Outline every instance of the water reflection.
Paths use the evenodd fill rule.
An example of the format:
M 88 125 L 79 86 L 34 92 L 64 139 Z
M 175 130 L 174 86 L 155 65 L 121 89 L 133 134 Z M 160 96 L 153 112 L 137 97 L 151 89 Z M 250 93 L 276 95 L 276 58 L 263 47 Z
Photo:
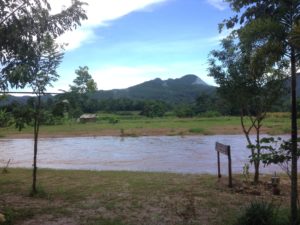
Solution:
M 214 149 L 215 143 L 217 141 L 231 146 L 233 166 L 233 172 L 242 173 L 242 168 L 248 159 L 249 152 L 246 148 L 246 141 L 244 135 L 216 135 L 214 136 L 189 136 L 185 137 L 175 136 L 128 137 L 124 138 L 118 137 L 85 137 L 63 138 L 41 138 L 39 141 L 38 166 L 45 168 L 68 169 L 103 170 L 123 170 L 146 171 L 162 171 L 186 173 L 208 173 L 215 174 L 217 170 L 216 165 L 216 153 Z M 33 142 L 31 139 L 0 139 L 0 162 L 2 166 L 10 159 L 12 159 L 10 167 L 24 167 L 28 168 L 32 166 Z M 221 157 L 222 173 L 227 174 L 227 161 L 226 156 Z M 282 171 L 277 167 L 274 166 L 261 169 L 263 173 L 272 173 L 275 171 Z M 251 166 L 250 171 L 254 171 Z

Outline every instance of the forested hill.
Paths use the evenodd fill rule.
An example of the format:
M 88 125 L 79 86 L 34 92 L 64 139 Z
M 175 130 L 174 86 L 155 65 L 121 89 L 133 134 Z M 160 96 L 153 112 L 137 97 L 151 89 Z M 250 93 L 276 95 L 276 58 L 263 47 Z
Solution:
M 216 88 L 207 84 L 195 75 L 186 75 L 180 78 L 174 79 L 162 80 L 158 78 L 124 89 L 116 89 L 104 91 L 102 90 L 94 92 L 91 97 L 96 100 L 115 99 L 126 98 L 134 100 L 161 100 L 171 104 L 184 103 L 191 103 L 195 101 L 197 97 L 203 93 L 209 95 L 215 92 Z M 0 105 L 5 105 L 10 103 L 14 101 L 21 103 L 26 103 L 30 96 L 26 96 L 20 97 L 11 96 L 7 98 L 0 101 Z M 52 96 L 44 96 L 43 99 L 44 100 L 50 97 Z
M 162 80 L 158 78 L 124 89 L 117 89 L 105 91 L 97 91 L 93 97 L 97 99 L 110 99 L 127 98 L 137 100 L 144 100 L 148 99 L 155 100 L 161 100 L 170 103 L 187 103 L 194 102 L 199 95 L 204 93 L 209 95 L 216 91 L 216 87 L 207 84 L 195 75 L 190 74 L 177 79 Z

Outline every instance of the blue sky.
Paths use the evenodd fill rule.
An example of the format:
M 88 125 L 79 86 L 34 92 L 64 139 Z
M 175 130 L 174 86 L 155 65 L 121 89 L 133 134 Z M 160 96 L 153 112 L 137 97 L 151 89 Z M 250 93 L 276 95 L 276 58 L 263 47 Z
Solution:
M 232 14 L 227 5 L 220 0 L 85 0 L 89 4 L 86 8 L 89 19 L 83 23 L 80 28 L 59 38 L 59 42 L 68 43 L 63 61 L 58 70 L 60 78 L 49 91 L 68 90 L 71 83 L 76 76 L 75 71 L 79 66 L 88 66 L 91 75 L 98 85 L 98 89 L 103 90 L 128 87 L 139 83 L 159 77 L 163 79 L 178 78 L 186 74 L 195 74 L 209 84 L 214 84 L 213 79 L 207 76 L 207 62 L 209 51 L 218 48 L 219 40 L 227 34 L 225 33 L 218 34 L 218 23 Z M 54 12 L 62 8 L 58 0 L 50 0 Z

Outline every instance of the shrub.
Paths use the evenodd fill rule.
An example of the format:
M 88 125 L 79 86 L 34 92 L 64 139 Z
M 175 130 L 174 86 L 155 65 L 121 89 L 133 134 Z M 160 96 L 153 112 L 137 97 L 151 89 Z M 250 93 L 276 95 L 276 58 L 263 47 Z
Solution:
M 247 206 L 239 217 L 234 225 L 282 225 L 286 224 L 286 221 L 282 221 L 284 220 L 278 216 L 278 209 L 273 203 L 269 203 L 264 201 L 254 201 Z
M 217 117 L 221 116 L 221 113 L 217 111 L 209 111 L 202 113 L 198 116 L 203 117 Z
M 195 115 L 194 108 L 193 110 L 192 106 L 184 105 L 182 105 L 180 106 L 175 109 L 175 115 L 180 118 L 186 118 L 193 117 Z
M 6 112 L 6 110 L 5 109 L 1 109 L 0 112 L 0 127 L 6 127 L 11 125 L 12 123 L 12 117 L 10 113 Z
M 205 130 L 202 128 L 193 128 L 189 129 L 190 134 L 191 133 L 200 134 L 204 133 Z
M 115 117 L 110 117 L 108 120 L 109 123 L 111 124 L 115 124 L 119 122 L 119 119 Z

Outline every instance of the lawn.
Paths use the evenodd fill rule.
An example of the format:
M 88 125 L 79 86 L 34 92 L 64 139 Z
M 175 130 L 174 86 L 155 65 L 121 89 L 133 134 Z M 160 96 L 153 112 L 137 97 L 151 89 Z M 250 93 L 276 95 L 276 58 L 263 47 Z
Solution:
M 48 224 L 127 225 L 148 225 L 152 224 L 161 225 L 185 225 L 189 224 L 200 225 L 218 225 L 231 224 L 240 213 L 244 206 L 250 202 L 256 200 L 272 201 L 281 208 L 278 212 L 286 216 L 289 198 L 287 177 L 281 176 L 282 191 L 280 196 L 272 196 L 270 190 L 266 188 L 266 183 L 264 182 L 257 186 L 251 185 L 250 181 L 246 182 L 241 175 L 234 175 L 234 189 L 228 188 L 226 176 L 220 180 L 213 175 L 135 172 L 85 171 L 38 170 L 39 195 L 33 197 L 29 197 L 31 177 L 31 171 L 26 169 L 9 169 L 9 173 L 0 174 L 0 212 L 5 214 L 7 220 L 5 224 L 28 224 L 32 225 L 43 224 Z M 268 181 L 271 177 L 262 177 L 262 181 Z

